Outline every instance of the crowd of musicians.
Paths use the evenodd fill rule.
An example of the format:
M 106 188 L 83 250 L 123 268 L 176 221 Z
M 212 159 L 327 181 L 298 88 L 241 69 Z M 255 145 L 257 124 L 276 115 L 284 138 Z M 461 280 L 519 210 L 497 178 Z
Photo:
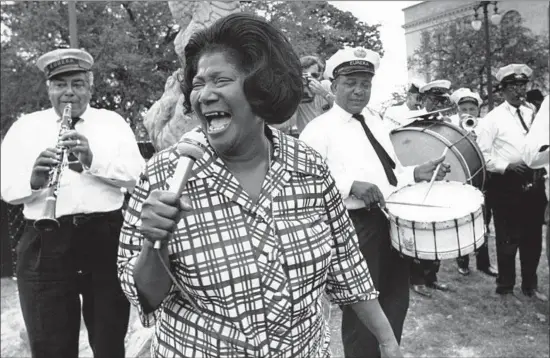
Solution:
M 1 196 L 8 204 L 23 204 L 26 226 L 17 248 L 16 285 L 33 358 L 78 357 L 81 313 L 94 357 L 123 358 L 131 304 L 137 309 L 143 326 L 154 327 L 150 355 L 158 357 L 329 357 L 330 330 L 322 308 L 325 297 L 342 310 L 341 336 L 346 357 L 403 357 L 400 343 L 411 291 L 428 299 L 435 290 L 450 291 L 451 287 L 437 278 L 439 260 L 413 260 L 392 247 L 386 201 L 389 195 L 405 185 L 444 179 L 454 170 L 443 157 L 406 167 L 398 160 L 390 132 L 420 120 L 443 121 L 457 128 L 479 146 L 489 178 L 484 187 L 487 231 L 493 219 L 498 271 L 490 264 L 487 242 L 477 251 L 476 269 L 496 278 L 496 293 L 503 296 L 515 295 L 516 257 L 519 250 L 521 294 L 533 300 L 548 300 L 538 289 L 537 270 L 542 248 L 542 229 L 548 204 L 548 96 L 526 101 L 532 71 L 527 65 L 511 63 L 499 69 L 496 78 L 504 101 L 480 119 L 481 97 L 467 88 L 456 88 L 446 79 L 410 84 L 404 104 L 388 108 L 383 116 L 368 107 L 380 58 L 376 52 L 362 47 L 341 49 L 325 61 L 312 55 L 299 59 L 284 34 L 259 17 L 234 13 L 193 34 L 185 48 L 182 89 L 186 114 L 195 116 L 201 124 L 181 139 L 199 149 L 200 155 L 184 153 L 176 143 L 145 162 L 127 122 L 115 112 L 91 107 L 94 57 L 82 49 L 56 49 L 41 56 L 37 62 L 46 79 L 51 108 L 21 116 L 8 131 L 1 148 Z M 179 193 L 170 181 L 183 163 L 190 163 Z M 469 256 L 456 260 L 459 274 L 469 275 Z M 41 230 L 45 214 L 59 224 L 57 229 Z M 68 113 L 70 127 L 63 127 L 63 113 Z

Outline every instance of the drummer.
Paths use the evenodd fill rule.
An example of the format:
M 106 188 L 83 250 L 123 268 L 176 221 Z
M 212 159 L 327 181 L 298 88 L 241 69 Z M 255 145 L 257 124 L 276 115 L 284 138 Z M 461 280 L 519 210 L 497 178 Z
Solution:
M 420 92 L 420 88 L 426 84 L 420 80 L 416 79 L 409 84 L 406 95 L 406 100 L 403 104 L 389 107 L 384 114 L 384 121 L 388 126 L 388 128 L 394 129 L 408 124 L 413 121 L 408 118 L 414 117 L 422 107 L 422 100 Z
M 318 151 L 328 164 L 356 230 L 361 251 L 367 262 L 375 287 L 379 292 L 379 302 L 389 320 L 398 341 L 401 337 L 403 325 L 409 302 L 409 282 L 410 260 L 402 257 L 391 245 L 388 219 L 383 211 L 385 200 L 399 186 L 430 179 L 437 165 L 445 159 L 431 161 L 415 167 L 403 167 L 397 158 L 387 129 L 381 117 L 366 106 L 370 100 L 372 80 L 380 61 L 379 55 L 375 52 L 361 47 L 340 49 L 326 62 L 326 74 L 332 79 L 331 88 L 336 98 L 332 108 L 306 125 L 299 138 Z M 353 311 L 343 308 L 342 329 L 342 338 L 346 357 L 379 357 L 378 346 L 374 337 L 361 323 Z M 444 162 L 436 178 L 440 180 L 451 170 Z
M 454 125 L 461 127 L 461 118 L 465 118 L 469 116 L 477 120 L 478 124 L 480 120 L 479 115 L 482 101 L 478 93 L 473 92 L 467 88 L 460 88 L 453 92 L 450 97 L 452 102 L 456 104 L 458 110 L 457 114 L 450 117 Z M 493 277 L 497 277 L 497 270 L 490 264 L 490 260 L 487 241 L 490 231 L 489 227 L 491 219 L 491 206 L 487 196 L 485 196 L 485 222 L 486 230 L 485 241 L 477 253 L 476 258 L 476 264 L 477 270 Z M 466 276 L 470 274 L 469 265 L 469 256 L 468 255 L 457 258 L 458 271 L 461 275 Z M 475 139 L 475 125 L 470 133 L 474 134 Z
M 415 259 L 412 263 L 410 277 L 411 287 L 414 292 L 426 297 L 431 297 L 432 294 L 428 288 L 444 291 L 449 291 L 449 285 L 439 282 L 437 278 L 437 273 L 440 267 L 440 260 L 419 260 Z M 431 112 L 451 107 L 450 96 L 449 94 L 451 86 L 451 81 L 443 79 L 430 82 L 420 88 L 420 93 L 423 94 L 423 101 L 426 112 Z M 434 119 L 451 122 L 450 118 L 438 113 L 433 116 Z

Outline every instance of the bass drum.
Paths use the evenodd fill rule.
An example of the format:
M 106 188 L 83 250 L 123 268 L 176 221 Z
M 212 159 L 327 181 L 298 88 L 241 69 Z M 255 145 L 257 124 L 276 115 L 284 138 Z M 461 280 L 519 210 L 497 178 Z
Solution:
M 464 131 L 452 124 L 438 120 L 421 120 L 393 130 L 390 135 L 397 157 L 404 166 L 418 165 L 441 156 L 445 148 L 449 148 L 444 162 L 451 164 L 451 172 L 446 175 L 445 180 L 462 182 L 473 186 L 483 191 L 486 180 L 485 162 L 481 151 L 474 140 Z

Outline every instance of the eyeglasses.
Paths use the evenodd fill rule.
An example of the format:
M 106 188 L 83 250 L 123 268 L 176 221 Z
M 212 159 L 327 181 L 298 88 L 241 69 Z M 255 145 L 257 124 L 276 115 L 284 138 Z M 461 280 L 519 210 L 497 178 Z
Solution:
M 317 79 L 319 79 L 320 75 L 320 73 L 312 72 L 314 73 L 310 73 L 309 75 L 314 78 Z
M 429 99 L 435 103 L 445 103 L 449 101 L 450 100 L 446 97 L 440 96 L 428 96 Z
M 505 86 L 515 89 L 519 89 L 526 88 L 527 84 L 526 82 L 515 82 L 511 83 L 509 83 Z

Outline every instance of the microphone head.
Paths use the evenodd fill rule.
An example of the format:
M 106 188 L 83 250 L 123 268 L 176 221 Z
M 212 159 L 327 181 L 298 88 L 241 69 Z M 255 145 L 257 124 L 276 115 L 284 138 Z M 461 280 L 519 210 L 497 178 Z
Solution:
M 204 135 L 196 131 L 191 131 L 184 134 L 176 146 L 176 150 L 180 156 L 185 156 L 190 157 L 196 160 L 200 159 L 205 154 L 207 146 L 206 141 Z

